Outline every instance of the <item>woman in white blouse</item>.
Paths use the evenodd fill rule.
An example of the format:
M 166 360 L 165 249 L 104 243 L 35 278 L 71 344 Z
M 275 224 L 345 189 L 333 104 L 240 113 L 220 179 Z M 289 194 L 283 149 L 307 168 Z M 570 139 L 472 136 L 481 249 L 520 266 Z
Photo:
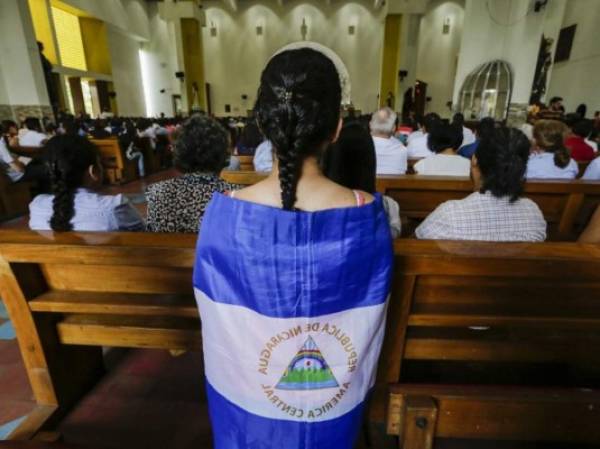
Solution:
M 138 231 L 144 229 L 143 219 L 123 195 L 101 195 L 95 191 L 102 183 L 102 169 L 98 150 L 88 139 L 74 135 L 55 136 L 45 145 L 52 188 L 52 194 L 37 195 L 30 204 L 30 228 L 35 230 L 74 231 Z
M 526 174 L 527 179 L 575 179 L 579 171 L 577 163 L 570 157 L 570 153 L 563 143 L 569 129 L 563 123 L 555 120 L 538 120 L 533 129 L 534 147 L 529 157 Z
M 463 132 L 462 127 L 454 124 L 446 124 L 441 122 L 434 125 L 428 135 L 428 145 L 430 150 L 435 154 L 419 161 L 414 165 L 414 169 L 417 174 L 422 175 L 453 176 L 469 176 L 470 170 L 470 160 L 458 155 L 457 152 L 461 145 L 463 140 Z

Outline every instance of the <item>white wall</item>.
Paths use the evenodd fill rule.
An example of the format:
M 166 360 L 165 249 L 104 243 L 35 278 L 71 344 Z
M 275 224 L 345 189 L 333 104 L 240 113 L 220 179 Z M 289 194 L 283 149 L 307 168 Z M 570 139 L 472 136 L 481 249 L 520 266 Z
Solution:
M 140 43 L 131 37 L 123 33 L 119 30 L 111 26 L 107 26 L 107 36 L 112 65 L 112 77 L 114 85 L 119 112 L 120 116 L 145 116 L 146 112 L 139 54 Z
M 152 32 L 148 15 L 148 7 L 145 0 L 60 0 L 64 3 L 87 13 L 94 17 L 103 21 L 109 23 L 118 28 L 141 39 L 149 40 Z
M 600 3 L 596 0 L 568 0 L 562 26 L 566 27 L 577 23 L 577 27 L 570 57 L 568 61 L 555 64 L 551 74 L 550 85 L 546 97 L 549 98 L 556 95 L 563 97 L 567 111 L 574 111 L 579 104 L 584 103 L 588 105 L 588 117 L 592 116 L 595 110 L 600 110 L 600 47 L 598 39 L 598 25 L 600 21 Z
M 552 0 L 541 13 L 533 13 L 530 2 L 521 0 L 466 0 L 464 21 L 465 25 L 460 50 L 454 93 L 454 102 L 456 103 L 460 89 L 467 75 L 482 63 L 496 59 L 501 59 L 510 63 L 514 76 L 512 103 L 528 103 L 531 91 L 542 32 L 548 37 L 556 38 L 564 9 L 564 0 Z
M 65 3 L 107 23 L 107 35 L 112 67 L 112 75 L 120 115 L 157 115 L 163 112 L 167 115 L 172 115 L 172 95 L 178 93 L 178 86 L 174 85 L 174 74 L 177 70 L 172 65 L 173 43 L 169 36 L 169 25 L 159 17 L 157 4 L 149 4 L 143 0 L 61 0 Z M 144 67 L 140 61 L 140 47 L 144 52 Z M 164 94 L 159 93 L 161 89 L 167 90 Z M 142 68 L 145 74 L 142 78 Z
M 154 8 L 150 13 L 151 20 L 152 36 L 151 40 L 142 44 L 143 57 L 141 63 L 142 76 L 144 83 L 146 109 L 148 116 L 157 116 L 163 113 L 167 116 L 173 116 L 172 95 L 180 93 L 179 84 L 174 75 L 177 70 L 174 61 L 174 42 L 169 29 L 170 25 L 159 17 L 158 8 Z M 159 92 L 164 89 L 164 93 Z
M 0 104 L 23 105 L 49 105 L 49 101 L 39 54 L 27 2 L 20 0 L 0 0 L 0 7 L 0 68 L 3 87 L 0 90 Z
M 207 25 L 203 30 L 203 39 L 206 81 L 211 84 L 211 91 L 213 112 L 219 115 L 225 115 L 225 104 L 231 104 L 233 115 L 242 114 L 253 107 L 261 72 L 269 58 L 279 49 L 288 44 L 302 39 L 300 29 L 302 18 L 306 18 L 308 29 L 307 40 L 317 42 L 330 48 L 338 54 L 348 69 L 352 88 L 352 100 L 356 108 L 366 111 L 371 111 L 376 108 L 380 78 L 381 56 L 383 37 L 383 23 L 380 11 L 373 11 L 373 0 L 356 0 L 345 2 L 333 2 L 329 5 L 323 0 L 295 1 L 286 1 L 283 9 L 276 0 L 270 0 L 238 2 L 239 8 L 237 12 L 231 11 L 220 1 L 205 1 Z M 210 29 L 212 22 L 217 28 L 218 37 L 211 37 Z M 348 34 L 348 25 L 356 25 L 356 34 L 352 36 Z M 255 30 L 258 25 L 263 26 L 263 35 L 258 37 Z M 248 101 L 241 100 L 242 93 L 248 95 Z
M 419 29 L 421 21 L 421 15 L 415 14 L 403 14 L 402 18 L 401 29 L 399 63 L 400 70 L 407 70 L 407 76 L 398 82 L 398 89 L 396 93 L 396 110 L 401 111 L 403 107 L 405 92 L 410 88 L 414 88 L 417 71 L 418 43 L 419 33 Z
M 447 106 L 447 102 L 452 101 L 457 62 L 463 30 L 464 9 L 462 1 L 436 0 L 429 5 L 428 10 L 422 18 L 419 31 L 418 54 L 416 76 L 418 80 L 428 83 L 427 90 L 427 96 L 433 99 L 426 104 L 426 112 L 435 112 L 444 117 L 448 117 L 453 113 Z M 442 34 L 443 24 L 446 18 L 450 18 L 450 34 Z

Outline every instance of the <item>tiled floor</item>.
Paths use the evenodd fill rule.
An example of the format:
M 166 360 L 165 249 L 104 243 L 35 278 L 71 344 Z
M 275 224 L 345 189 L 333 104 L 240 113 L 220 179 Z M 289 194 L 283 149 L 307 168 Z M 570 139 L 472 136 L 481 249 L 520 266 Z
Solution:
M 128 353 L 119 364 L 78 406 L 65 420 L 60 429 L 66 441 L 108 448 L 187 449 L 211 448 L 209 422 L 205 404 L 201 352 L 190 352 L 174 358 L 167 351 L 151 350 L 135 350 Z
M 23 366 L 13 328 L 8 318 L 4 305 L 0 301 L 0 439 L 4 438 L 34 407 L 34 402 L 24 366 Z

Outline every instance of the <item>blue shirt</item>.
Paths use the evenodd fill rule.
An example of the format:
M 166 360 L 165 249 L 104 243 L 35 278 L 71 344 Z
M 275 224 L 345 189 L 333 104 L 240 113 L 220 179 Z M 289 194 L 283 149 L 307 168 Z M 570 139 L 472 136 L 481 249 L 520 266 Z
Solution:
M 466 145 L 459 149 L 458 153 L 457 154 L 466 158 L 471 159 L 472 157 L 475 153 L 477 149 L 479 144 L 479 140 L 476 140 L 476 141 L 470 144 Z

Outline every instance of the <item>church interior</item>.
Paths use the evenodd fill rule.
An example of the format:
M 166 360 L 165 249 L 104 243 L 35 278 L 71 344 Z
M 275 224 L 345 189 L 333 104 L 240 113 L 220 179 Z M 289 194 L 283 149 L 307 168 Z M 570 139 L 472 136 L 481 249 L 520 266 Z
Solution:
M 317 449 L 600 448 L 600 57 L 597 30 L 600 19 L 600 0 L 0 0 L 0 448 L 63 449 Z

